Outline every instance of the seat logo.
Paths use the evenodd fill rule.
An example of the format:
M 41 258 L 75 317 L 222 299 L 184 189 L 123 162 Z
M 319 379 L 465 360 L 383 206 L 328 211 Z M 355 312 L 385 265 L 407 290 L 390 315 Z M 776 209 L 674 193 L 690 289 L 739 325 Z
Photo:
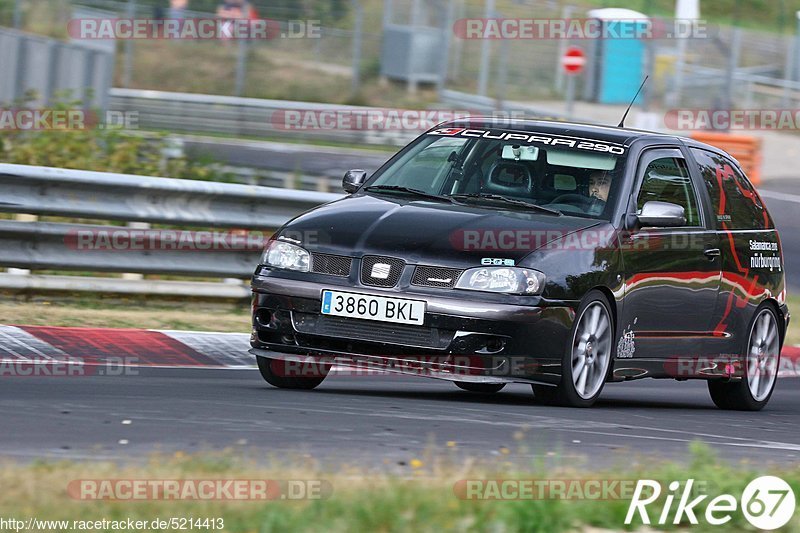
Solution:
M 372 268 L 371 273 L 371 277 L 377 279 L 388 279 L 391 269 L 391 265 L 384 263 L 376 263 Z

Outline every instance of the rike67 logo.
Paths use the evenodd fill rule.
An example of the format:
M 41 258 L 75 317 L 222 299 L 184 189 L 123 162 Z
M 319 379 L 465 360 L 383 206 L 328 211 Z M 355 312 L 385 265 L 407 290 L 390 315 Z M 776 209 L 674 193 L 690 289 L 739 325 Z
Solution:
M 759 530 L 774 530 L 785 526 L 793 517 L 796 505 L 795 495 L 791 487 L 783 479 L 773 476 L 763 476 L 752 480 L 745 488 L 739 501 L 732 494 L 722 494 L 708 501 L 709 494 L 697 494 L 693 478 L 682 484 L 678 481 L 669 482 L 667 493 L 663 494 L 662 484 L 654 480 L 638 480 L 624 523 L 628 525 L 635 521 L 648 525 L 652 523 L 660 525 L 689 523 L 695 525 L 699 524 L 698 517 L 704 518 L 706 523 L 715 526 L 723 526 L 732 520 L 734 513 L 741 512 L 749 523 Z M 660 513 L 650 514 L 653 510 L 647 507 L 657 502 L 663 502 Z

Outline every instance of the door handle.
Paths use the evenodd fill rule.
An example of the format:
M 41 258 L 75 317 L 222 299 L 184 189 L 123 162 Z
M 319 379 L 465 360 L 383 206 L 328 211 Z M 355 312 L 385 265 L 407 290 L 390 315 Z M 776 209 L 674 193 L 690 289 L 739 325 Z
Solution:
M 703 254 L 710 260 L 720 256 L 721 252 L 719 248 L 714 248 L 710 249 L 706 249 Z

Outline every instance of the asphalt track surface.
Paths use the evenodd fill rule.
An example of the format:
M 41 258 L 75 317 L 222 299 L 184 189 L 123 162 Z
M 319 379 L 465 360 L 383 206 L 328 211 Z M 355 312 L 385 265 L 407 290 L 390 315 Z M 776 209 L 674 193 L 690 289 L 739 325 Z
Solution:
M 184 149 L 190 158 L 210 157 L 216 161 L 235 166 L 287 172 L 295 172 L 308 175 L 341 178 L 346 171 L 353 169 L 365 169 L 371 174 L 392 156 L 393 152 L 318 146 L 314 147 L 289 143 L 259 141 L 251 143 L 239 140 L 231 141 L 216 139 L 206 139 L 198 137 L 184 138 Z
M 769 180 L 759 187 L 759 191 L 771 214 L 780 233 L 786 268 L 787 283 L 794 294 L 800 293 L 800 179 Z
M 77 377 L 0 377 L 0 401 L 4 430 L 0 439 L 0 456 L 25 461 L 40 458 L 135 460 L 153 452 L 234 450 L 250 456 L 286 459 L 307 454 L 330 466 L 345 464 L 404 470 L 412 459 L 424 457 L 426 450 L 448 451 L 463 456 L 506 459 L 526 463 L 533 460 L 593 468 L 645 462 L 652 458 L 688 460 L 688 445 L 693 440 L 707 442 L 721 458 L 736 462 L 746 460 L 755 465 L 800 461 L 800 378 L 781 379 L 768 407 L 759 413 L 727 412 L 714 408 L 704 382 L 644 381 L 607 385 L 598 405 L 588 410 L 544 406 L 536 403 L 528 386 L 512 385 L 496 395 L 486 396 L 463 392 L 450 383 L 423 378 L 391 376 L 331 376 L 315 391 L 293 391 L 271 388 L 255 370 L 172 369 L 141 368 L 136 375 Z
M 403 470 L 431 449 L 475 457 L 500 457 L 525 463 L 533 459 L 595 468 L 660 458 L 686 461 L 689 442 L 704 441 L 721 457 L 733 461 L 747 460 L 754 465 L 800 461 L 800 379 L 781 379 L 767 409 L 757 413 L 725 412 L 713 407 L 704 382 L 644 381 L 607 385 L 599 403 L 592 409 L 565 409 L 537 404 L 528 386 L 513 384 L 497 395 L 485 396 L 459 391 L 453 384 L 428 379 L 387 376 L 331 376 L 315 391 L 283 391 L 268 386 L 254 370 L 173 369 L 140 368 L 135 375 L 76 377 L 0 377 L 0 408 L 3 414 L 0 456 L 23 460 L 54 458 L 131 460 L 159 451 L 198 451 L 231 448 L 247 455 L 285 457 L 308 454 L 327 464 L 345 463 Z M 800 291 L 800 180 L 772 180 L 759 187 L 781 233 L 790 289 Z M 347 160 L 336 173 L 354 166 L 370 166 Z M 323 169 L 314 157 L 315 172 Z

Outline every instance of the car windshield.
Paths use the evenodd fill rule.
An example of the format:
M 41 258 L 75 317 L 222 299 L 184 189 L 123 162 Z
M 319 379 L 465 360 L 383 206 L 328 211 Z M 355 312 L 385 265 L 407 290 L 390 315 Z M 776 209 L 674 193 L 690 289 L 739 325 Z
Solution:
M 419 197 L 425 194 L 492 208 L 524 209 L 609 220 L 625 162 L 625 148 L 613 143 L 521 131 L 442 129 L 427 134 L 410 145 L 390 164 L 370 179 L 365 190 L 372 194 L 412 194 Z

